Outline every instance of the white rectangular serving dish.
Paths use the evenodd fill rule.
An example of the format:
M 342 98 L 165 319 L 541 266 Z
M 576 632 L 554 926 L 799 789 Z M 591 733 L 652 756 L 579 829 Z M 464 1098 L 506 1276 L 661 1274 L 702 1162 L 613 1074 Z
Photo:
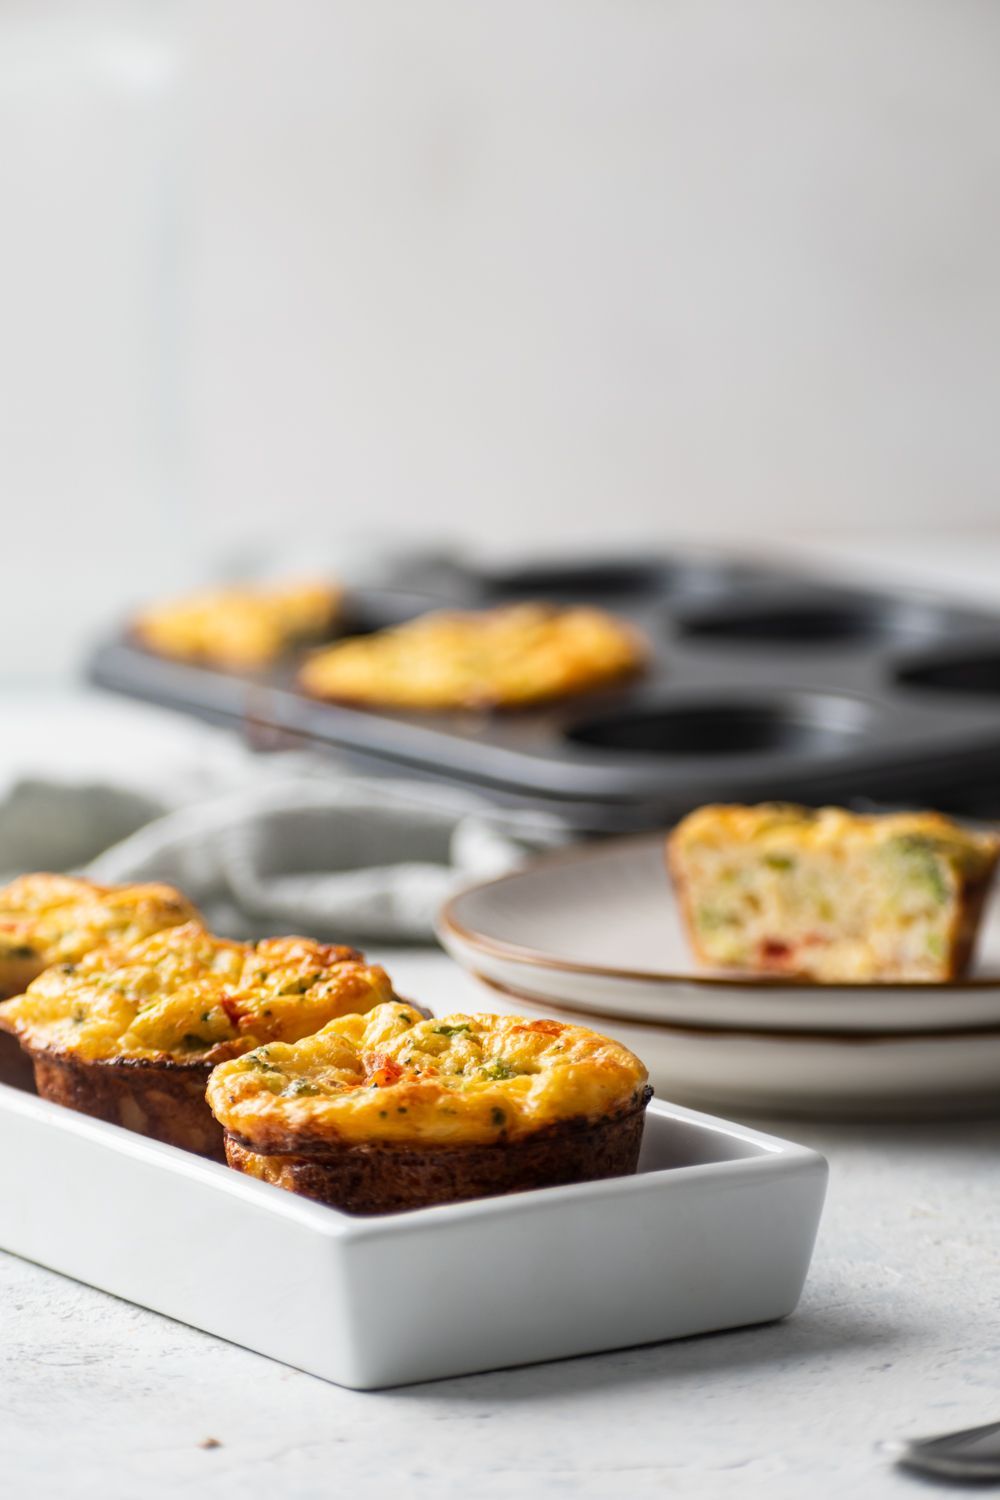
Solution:
M 649 1109 L 639 1173 L 633 1176 L 370 1218 L 351 1217 L 181 1151 L 0 1085 L 0 1247 L 82 1281 L 345 1387 L 370 1389 L 664 1340 L 781 1318 L 796 1307 L 808 1268 L 825 1192 L 827 1164 L 815 1151 L 655 1099 Z

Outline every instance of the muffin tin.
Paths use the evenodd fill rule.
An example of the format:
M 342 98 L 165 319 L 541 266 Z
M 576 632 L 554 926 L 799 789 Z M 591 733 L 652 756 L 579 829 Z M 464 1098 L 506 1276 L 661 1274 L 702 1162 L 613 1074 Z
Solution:
M 390 587 L 357 589 L 351 596 L 345 633 L 363 633 L 446 606 L 481 607 L 528 599 L 594 603 L 632 619 L 652 644 L 652 662 L 646 674 L 618 687 L 515 713 L 412 714 L 347 707 L 311 700 L 295 689 L 296 655 L 267 671 L 243 675 L 158 658 L 131 641 L 126 630 L 97 648 L 89 676 L 103 686 L 239 727 L 260 747 L 303 745 L 339 750 L 367 769 L 388 769 L 482 787 L 500 801 L 557 811 L 579 828 L 605 832 L 657 826 L 708 800 L 726 799 L 931 801 L 949 811 L 994 812 L 993 771 L 1000 745 L 1000 616 L 922 594 L 858 589 L 734 556 L 677 553 L 669 556 L 537 561 L 491 571 L 452 561 L 399 567 Z

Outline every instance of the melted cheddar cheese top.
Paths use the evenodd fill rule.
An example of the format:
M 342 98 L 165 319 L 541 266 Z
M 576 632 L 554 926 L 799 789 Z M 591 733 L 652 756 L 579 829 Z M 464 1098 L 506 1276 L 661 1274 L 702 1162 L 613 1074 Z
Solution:
M 297 937 L 268 938 L 254 945 L 219 939 L 193 923 L 156 934 L 129 948 L 104 948 L 75 963 L 52 967 L 32 982 L 24 994 L 0 1005 L 0 1024 L 30 1048 L 64 1051 L 91 1062 L 118 1059 L 213 1062 L 251 1050 L 271 1038 L 294 1043 L 347 1012 L 365 1010 L 392 999 L 391 982 L 382 968 L 367 964 L 357 951 Z
M 208 1103 L 223 1126 L 258 1150 L 294 1150 L 294 1138 L 348 1141 L 419 1141 L 458 1145 L 512 1139 L 571 1118 L 595 1119 L 629 1106 L 646 1084 L 646 1068 L 626 1047 L 585 1028 L 544 1019 L 461 1014 L 426 1020 L 404 1003 L 383 1004 L 365 1015 L 344 1016 L 297 1045 L 270 1044 L 213 1070 L 207 1090 Z
M 0 961 L 37 961 L 40 968 L 57 962 L 75 962 L 91 950 L 109 942 L 129 944 L 160 930 L 197 919 L 196 909 L 173 887 L 161 884 L 107 886 L 64 875 L 39 873 L 22 876 L 0 890 Z
M 328 699 L 421 710 L 520 707 L 598 687 L 636 671 L 645 662 L 645 645 L 630 625 L 600 610 L 586 607 L 560 609 L 542 604 L 528 603 L 481 612 L 444 612 L 428 614 L 403 625 L 330 645 L 311 656 L 300 671 L 299 683 L 310 694 Z
M 221 588 L 145 609 L 134 621 L 134 631 L 143 644 L 159 654 L 185 660 L 198 660 L 239 669 L 268 665 L 296 641 L 321 636 L 332 627 L 340 611 L 342 591 L 324 582 L 301 582 L 270 586 Z

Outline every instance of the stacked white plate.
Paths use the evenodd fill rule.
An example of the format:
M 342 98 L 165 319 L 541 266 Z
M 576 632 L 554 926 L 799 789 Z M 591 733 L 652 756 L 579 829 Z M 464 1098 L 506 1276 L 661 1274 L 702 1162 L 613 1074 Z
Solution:
M 821 985 L 716 972 L 700 968 L 691 957 L 666 871 L 661 836 L 644 836 L 581 847 L 542 859 L 514 874 L 468 889 L 447 904 L 439 920 L 439 936 L 450 953 L 484 985 L 489 1008 L 568 1019 L 617 1037 L 644 1059 L 658 1094 L 699 1107 L 818 1117 L 862 1117 L 1000 1112 L 1000 905 L 988 908 L 977 961 L 967 979 L 946 984 Z

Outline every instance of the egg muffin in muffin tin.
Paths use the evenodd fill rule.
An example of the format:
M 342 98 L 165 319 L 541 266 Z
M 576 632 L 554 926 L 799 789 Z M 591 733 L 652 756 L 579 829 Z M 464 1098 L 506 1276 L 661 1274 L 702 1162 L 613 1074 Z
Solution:
M 162 884 L 101 885 L 85 879 L 58 874 L 39 873 L 23 875 L 0 889 L 0 999 L 18 994 L 50 964 L 77 961 L 87 953 L 107 943 L 131 943 L 157 931 L 196 919 L 199 913 L 174 887 Z M 14 1039 L 0 1034 L 0 1081 L 31 1087 L 31 1070 Z
M 339 619 L 343 597 L 341 589 L 326 582 L 296 582 L 270 585 L 248 585 L 214 589 L 144 609 L 133 621 L 133 635 L 146 647 L 159 655 L 239 670 L 267 666 L 295 643 L 323 638 Z
M 426 1020 L 412 1006 L 389 1002 L 366 1013 L 334 1020 L 314 1035 L 295 1044 L 271 1043 L 216 1068 L 208 1083 L 208 1101 L 225 1132 L 229 1164 L 256 1178 L 355 1213 L 372 1214 L 630 1173 L 636 1169 L 649 1090 L 644 1065 L 625 1047 L 588 1029 L 551 1020 L 464 1014 Z
M 313 654 L 300 669 L 299 684 L 308 694 L 328 700 L 410 710 L 516 709 L 596 689 L 636 673 L 646 661 L 646 644 L 629 624 L 601 610 L 588 607 L 560 608 L 543 604 L 528 603 L 489 610 L 434 612 L 399 626 L 333 644 Z
M 272 1041 L 295 1042 L 349 1012 L 366 1010 L 394 999 L 390 981 L 383 968 L 368 964 L 357 950 L 296 937 L 269 938 L 253 945 L 220 939 L 193 923 L 160 932 L 130 947 L 104 947 L 78 961 L 49 968 L 19 996 L 0 1005 L 0 1027 L 14 1034 L 33 1059 L 37 1092 L 67 1106 L 203 1154 L 223 1157 L 223 1133 L 205 1102 L 205 1086 L 213 1065 Z
M 708 964 L 807 977 L 822 982 L 949 981 L 963 974 L 969 962 L 986 893 L 997 863 L 1000 841 L 995 833 L 971 831 L 932 811 L 865 816 L 834 807 L 817 809 L 774 803 L 754 806 L 724 805 L 702 807 L 681 821 L 668 839 L 668 862 L 695 953 Z

